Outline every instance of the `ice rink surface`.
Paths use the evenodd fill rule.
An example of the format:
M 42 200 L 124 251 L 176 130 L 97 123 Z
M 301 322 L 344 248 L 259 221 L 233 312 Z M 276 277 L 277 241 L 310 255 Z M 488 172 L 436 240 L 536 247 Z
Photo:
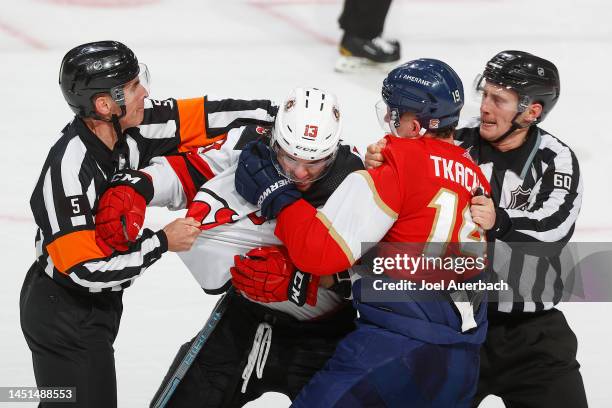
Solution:
M 129 45 L 149 68 L 153 77 L 152 98 L 191 97 L 206 94 L 227 97 L 281 99 L 294 86 L 317 86 L 338 94 L 344 117 L 344 139 L 362 147 L 381 136 L 372 105 L 378 100 L 383 72 L 343 75 L 332 72 L 340 33 L 336 21 L 342 6 L 341 0 L 124 0 L 5 0 L 0 2 L 0 136 L 6 145 L 0 150 L 0 187 L 2 202 L 0 209 L 0 246 L 4 263 L 0 293 L 0 386 L 35 386 L 29 352 L 19 326 L 18 297 L 24 274 L 34 259 L 34 224 L 28 202 L 48 150 L 72 116 L 57 85 L 59 63 L 65 52 L 77 44 L 113 38 Z M 507 1 L 467 0 L 394 0 L 386 23 L 385 36 L 401 39 L 404 60 L 430 56 L 446 61 L 459 72 L 467 88 L 489 58 L 502 49 L 519 49 L 535 53 L 556 62 L 562 77 L 561 99 L 542 126 L 571 146 L 579 157 L 586 193 L 573 241 L 610 241 L 612 230 L 610 173 L 612 144 L 610 133 L 610 64 L 612 60 L 612 6 L 608 1 L 520 0 Z M 204 295 L 175 254 L 169 254 L 148 270 L 124 296 L 124 314 L 115 348 L 120 407 L 145 407 L 151 398 L 179 346 L 199 330 L 217 298 Z M 609 303 L 560 305 L 579 339 L 579 360 L 591 407 L 606 408 L 612 406 L 609 376 L 612 360 L 610 349 L 612 307 Z M 289 405 L 287 397 L 270 393 L 250 407 L 281 407 Z M 182 214 L 159 210 L 149 212 L 149 226 L 157 227 Z M 491 408 L 503 406 L 499 399 L 489 398 L 480 406 Z M 465 110 L 466 116 L 478 112 L 473 101 Z

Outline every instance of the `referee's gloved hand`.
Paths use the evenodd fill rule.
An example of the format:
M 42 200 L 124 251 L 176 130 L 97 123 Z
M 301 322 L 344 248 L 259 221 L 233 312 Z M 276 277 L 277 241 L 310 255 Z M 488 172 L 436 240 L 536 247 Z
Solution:
M 316 305 L 320 277 L 297 270 L 291 261 L 285 248 L 278 246 L 270 246 L 251 249 L 244 257 L 235 256 L 235 266 L 230 269 L 233 285 L 250 299 L 265 303 L 274 302 L 290 301 L 302 307 L 305 303 L 312 306 Z
M 149 175 L 143 172 L 134 170 L 124 170 L 113 175 L 107 189 L 100 198 L 96 215 L 96 240 L 101 249 L 108 255 L 114 250 L 123 251 L 127 250 L 130 242 L 136 240 L 144 222 L 146 207 L 153 197 L 153 185 Z
M 270 148 L 262 141 L 255 141 L 247 144 L 241 153 L 235 175 L 235 183 L 236 191 L 247 201 L 261 208 L 262 215 L 267 219 L 274 219 L 282 209 L 301 198 L 301 194 L 297 189 L 294 183 L 281 175 L 273 165 Z

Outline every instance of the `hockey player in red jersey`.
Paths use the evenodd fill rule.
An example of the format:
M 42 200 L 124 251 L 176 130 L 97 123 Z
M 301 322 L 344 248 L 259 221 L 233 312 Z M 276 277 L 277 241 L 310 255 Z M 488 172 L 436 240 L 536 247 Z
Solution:
M 476 188 L 489 193 L 489 183 L 463 149 L 452 145 L 452 137 L 463 103 L 463 87 L 457 74 L 446 64 L 438 60 L 420 59 L 405 64 L 391 71 L 383 85 L 383 118 L 391 133 L 386 136 L 385 165 L 373 170 L 356 172 L 348 176 L 319 211 L 296 197 L 295 192 L 272 194 L 264 187 L 277 185 L 279 179 L 269 172 L 258 170 L 270 165 L 270 159 L 260 152 L 243 151 L 236 174 L 236 187 L 246 200 L 261 205 L 262 211 L 278 218 L 275 232 L 288 249 L 291 259 L 297 268 L 321 275 L 331 274 L 350 267 L 376 242 L 423 243 L 422 251 L 431 256 L 435 244 L 456 243 L 455 250 L 465 243 L 485 243 L 484 234 L 472 218 L 469 207 Z M 340 343 L 333 357 L 302 391 L 293 405 L 301 407 L 364 406 L 469 407 L 475 391 L 478 375 L 479 349 L 486 332 L 486 310 L 467 292 L 460 290 L 442 290 L 433 292 L 426 302 L 363 299 L 361 289 L 373 282 L 352 273 L 354 304 L 359 313 L 358 328 Z M 489 202 L 481 227 L 490 228 L 494 223 L 494 212 Z M 469 276 L 462 276 L 460 280 L 478 282 L 482 275 L 472 270 Z M 411 279 L 419 280 L 418 272 Z

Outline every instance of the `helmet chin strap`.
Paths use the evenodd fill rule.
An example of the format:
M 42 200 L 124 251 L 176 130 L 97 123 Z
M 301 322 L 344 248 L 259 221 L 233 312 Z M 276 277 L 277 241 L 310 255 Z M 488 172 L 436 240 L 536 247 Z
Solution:
M 494 140 L 489 141 L 489 143 L 499 143 L 506 139 L 511 134 L 518 129 L 521 129 L 529 126 L 530 125 L 525 126 L 521 126 L 516 120 L 522 113 L 523 112 L 517 112 L 517 113 L 512 120 L 511 125 L 511 127 L 503 134 Z
M 511 122 L 511 127 L 503 134 L 499 137 L 494 140 L 490 141 L 490 143 L 499 143 L 506 139 L 510 135 L 515 131 L 519 129 L 527 128 L 534 124 L 538 123 L 538 119 L 523 126 L 520 125 L 517 121 L 518 117 L 525 111 L 529 104 L 529 99 L 520 103 L 517 108 L 517 112 L 513 118 Z M 523 110 L 520 108 L 523 107 Z
M 117 141 L 114 145 L 112 152 L 112 159 L 115 170 L 123 170 L 127 162 L 127 158 L 129 155 L 129 150 L 126 137 L 121 127 L 119 120 L 126 115 L 126 107 L 122 100 L 118 102 L 113 96 L 113 100 L 120 106 L 121 111 L 121 115 L 112 114 L 110 119 L 104 118 L 94 111 L 90 116 L 97 120 L 103 121 L 112 124 L 113 129 L 117 137 Z
M 110 122 L 112 123 L 113 127 L 114 130 L 118 139 L 118 141 L 122 141 L 121 140 L 124 135 L 119 121 L 125 114 L 125 107 L 122 107 L 122 114 L 119 116 L 112 114 Z
M 124 117 L 126 113 L 125 105 L 121 105 L 121 113 L 120 117 L 115 114 L 112 115 L 110 121 L 112 124 L 117 137 L 117 141 L 113 149 L 112 156 L 113 163 L 116 170 L 120 170 L 124 169 L 127 161 L 128 152 L 127 141 L 126 137 L 123 131 L 119 122 L 120 118 Z

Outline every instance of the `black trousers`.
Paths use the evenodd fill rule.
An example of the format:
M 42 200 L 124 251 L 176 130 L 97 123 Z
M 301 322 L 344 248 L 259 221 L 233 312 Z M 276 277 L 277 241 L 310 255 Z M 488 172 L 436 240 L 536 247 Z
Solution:
M 576 356 L 577 348 L 577 340 L 561 311 L 554 309 L 537 313 L 507 314 L 489 310 L 489 327 L 486 341 L 481 350 L 481 370 L 478 388 L 474 402 L 475 407 L 488 395 L 496 395 L 502 399 L 507 408 L 559 408 L 563 407 L 580 408 L 587 407 L 585 391 Z
M 315 373 L 320 370 L 334 352 L 337 343 L 354 329 L 355 311 L 349 303 L 334 315 L 315 322 L 300 322 L 290 316 L 248 301 L 239 295 L 233 295 L 226 311 L 194 362 L 177 388 L 167 407 L 240 407 L 268 392 L 281 392 L 293 400 Z M 243 384 L 242 374 L 247 362 L 257 328 L 261 322 L 269 323 L 272 327 L 271 345 L 261 380 L 253 370 L 245 393 L 240 392 Z M 191 342 L 182 346 L 166 377 L 168 377 L 185 354 Z
M 341 28 L 346 34 L 365 39 L 372 39 L 382 34 L 386 17 L 392 0 L 345 0 L 343 11 L 339 19 L 339 23 Z
M 22 330 L 32 354 L 35 378 L 37 386 L 76 387 L 76 403 L 40 403 L 40 408 L 65 407 L 112 408 L 117 406 L 116 382 L 113 343 L 118 332 L 122 309 L 122 292 L 92 294 L 80 292 L 63 287 L 46 275 L 39 265 L 35 262 L 27 273 L 20 295 L 20 317 Z

